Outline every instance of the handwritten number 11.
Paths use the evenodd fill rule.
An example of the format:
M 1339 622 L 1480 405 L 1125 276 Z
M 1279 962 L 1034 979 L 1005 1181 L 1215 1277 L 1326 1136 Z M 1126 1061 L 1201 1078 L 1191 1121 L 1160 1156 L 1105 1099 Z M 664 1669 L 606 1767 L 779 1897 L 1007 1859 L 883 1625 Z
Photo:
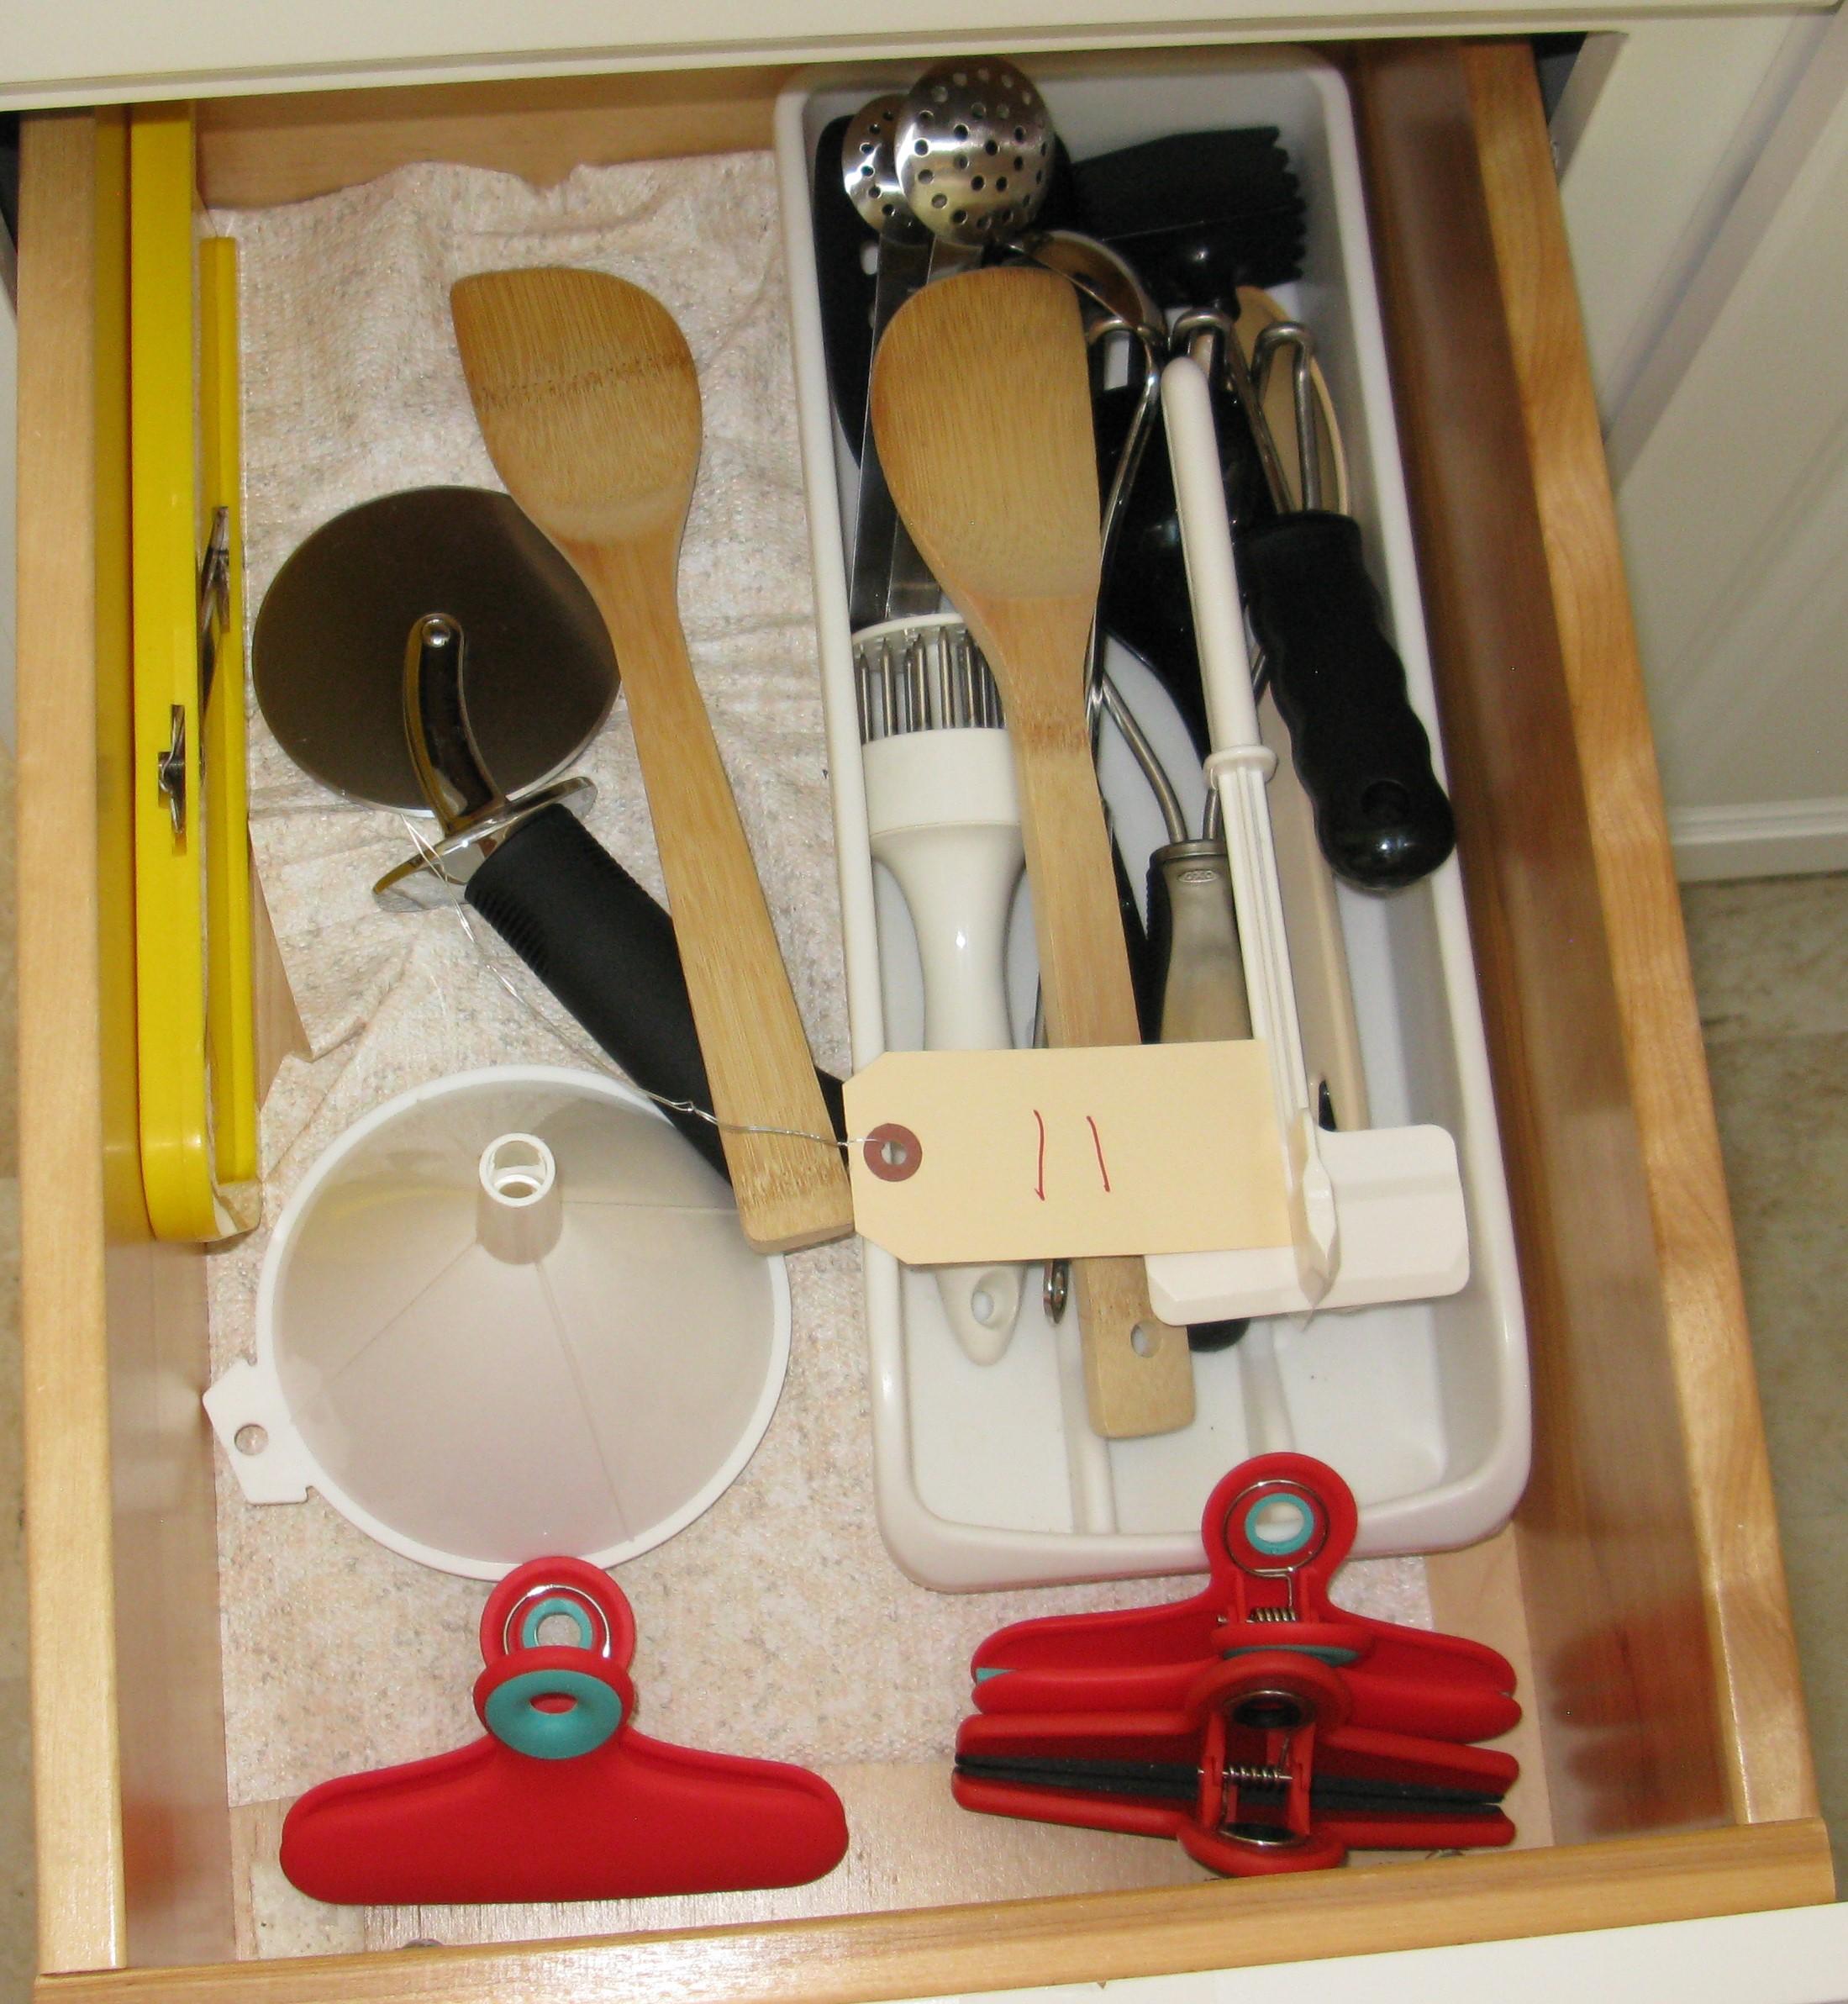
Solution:
M 1046 1201 L 1045 1179 L 1046 1130 L 1044 1116 L 1038 1109 L 1034 1109 L 1037 1131 L 1036 1169 L 1035 1193 L 1039 1201 Z M 1109 1194 L 1112 1186 L 1100 1134 L 1095 1118 L 1087 1115 L 1085 1119 L 1092 1137 L 1093 1151 L 1103 1191 Z

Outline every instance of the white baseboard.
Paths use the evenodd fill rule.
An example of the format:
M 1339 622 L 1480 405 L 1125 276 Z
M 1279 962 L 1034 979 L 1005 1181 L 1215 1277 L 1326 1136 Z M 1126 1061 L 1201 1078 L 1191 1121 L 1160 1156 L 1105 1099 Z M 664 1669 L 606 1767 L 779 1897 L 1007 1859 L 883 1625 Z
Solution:
M 1668 824 L 1679 879 L 1690 882 L 1848 871 L 1848 796 L 1830 799 L 1669 810 Z

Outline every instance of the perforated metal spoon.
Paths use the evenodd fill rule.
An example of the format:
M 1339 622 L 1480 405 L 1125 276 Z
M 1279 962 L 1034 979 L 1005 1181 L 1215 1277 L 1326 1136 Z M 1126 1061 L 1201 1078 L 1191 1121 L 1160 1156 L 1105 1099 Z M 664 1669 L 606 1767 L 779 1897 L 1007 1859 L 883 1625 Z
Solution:
M 893 140 L 905 100 L 896 92 L 871 99 L 851 120 L 842 138 L 842 171 L 847 193 L 865 222 L 882 235 L 889 225 L 898 224 L 903 235 L 917 220 L 907 203 L 897 168 Z
M 902 191 L 914 214 L 937 236 L 957 245 L 976 249 L 1009 237 L 1028 226 L 1045 198 L 1053 164 L 1052 131 L 1043 99 L 1034 85 L 1003 58 L 978 57 L 946 61 L 927 69 L 905 98 L 893 140 Z

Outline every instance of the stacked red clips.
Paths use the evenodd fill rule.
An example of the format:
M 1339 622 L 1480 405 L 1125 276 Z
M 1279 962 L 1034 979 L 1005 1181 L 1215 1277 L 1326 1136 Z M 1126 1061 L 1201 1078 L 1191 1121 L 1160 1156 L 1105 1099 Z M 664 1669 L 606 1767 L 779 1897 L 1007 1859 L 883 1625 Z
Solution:
M 1214 1489 L 1202 1521 L 1211 1581 L 1203 1594 L 1163 1607 L 1029 1620 L 990 1636 L 973 1658 L 977 1712 L 959 1730 L 954 1792 L 963 1806 L 990 1813 L 1176 1838 L 1198 1862 L 1227 1875 L 1306 1870 L 1340 1863 L 1349 1848 L 1435 1849 L 1508 1844 L 1515 1831 L 1499 1804 L 1519 1771 L 1511 1756 L 1469 1743 L 1505 1733 L 1521 1717 L 1508 1662 L 1481 1644 L 1345 1611 L 1328 1599 L 1329 1581 L 1351 1548 L 1357 1521 L 1352 1495 L 1335 1471 L 1306 1456 L 1279 1453 L 1243 1463 Z
M 555 1901 L 779 1887 L 805 1883 L 832 1870 L 847 1849 L 848 1831 L 840 1799 L 820 1777 L 794 1765 L 679 1748 L 634 1732 L 635 1688 L 628 1673 L 637 1632 L 627 1598 L 599 1569 L 576 1558 L 549 1558 L 523 1565 L 499 1583 L 487 1602 L 480 1627 L 484 1668 L 472 1695 L 488 1736 L 432 1759 L 322 1783 L 295 1803 L 284 1822 L 280 1862 L 295 1887 L 323 1901 L 366 1904 Z M 571 1644 L 541 1643 L 541 1625 L 562 1616 L 577 1630 Z

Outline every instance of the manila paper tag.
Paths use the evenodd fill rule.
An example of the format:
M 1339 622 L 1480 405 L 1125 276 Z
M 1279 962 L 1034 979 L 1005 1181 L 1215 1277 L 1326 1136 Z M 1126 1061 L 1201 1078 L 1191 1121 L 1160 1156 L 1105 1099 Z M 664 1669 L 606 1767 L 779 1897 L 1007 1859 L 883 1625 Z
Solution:
M 1238 1250 L 1288 1245 L 1292 1238 L 1267 1048 L 1259 1041 L 1090 1048 L 887 1053 L 845 1083 L 848 1157 L 856 1230 L 906 1263 L 920 1265 Z

